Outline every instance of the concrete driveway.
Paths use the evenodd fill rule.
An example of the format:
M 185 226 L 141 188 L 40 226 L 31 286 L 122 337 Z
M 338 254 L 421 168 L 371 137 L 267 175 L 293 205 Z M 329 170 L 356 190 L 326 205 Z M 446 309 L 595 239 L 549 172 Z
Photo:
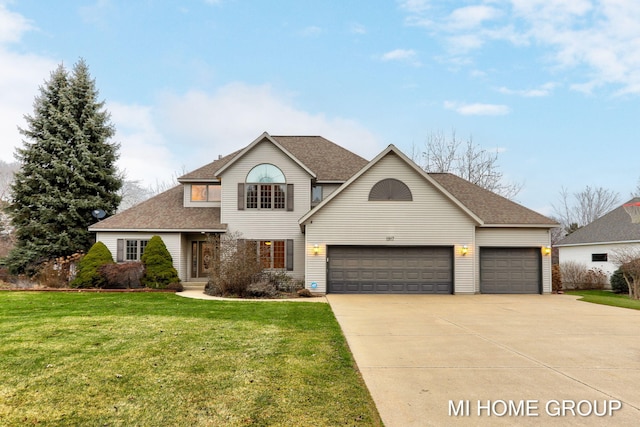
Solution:
M 640 311 L 603 306 L 576 301 L 576 297 L 564 295 L 457 295 L 453 296 L 401 295 L 345 295 L 329 294 L 327 298 L 344 333 L 360 370 L 387 427 L 443 425 L 640 425 Z

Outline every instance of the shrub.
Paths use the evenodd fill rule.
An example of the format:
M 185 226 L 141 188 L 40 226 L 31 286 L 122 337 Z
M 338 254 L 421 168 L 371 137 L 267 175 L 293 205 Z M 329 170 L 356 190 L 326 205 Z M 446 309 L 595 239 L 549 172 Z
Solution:
M 126 262 L 128 263 L 116 264 L 106 264 L 101 266 L 99 270 L 105 281 L 103 288 L 108 289 L 134 289 L 142 287 L 141 280 L 144 273 L 144 265 L 140 262 Z
M 82 257 L 77 263 L 77 270 L 75 279 L 71 283 L 71 287 L 78 288 L 89 288 L 94 287 L 101 288 L 106 284 L 106 280 L 100 273 L 100 267 L 106 264 L 112 264 L 114 263 L 110 250 L 101 242 L 96 242 L 90 249 L 87 254 Z
M 608 278 L 606 273 L 602 269 L 596 268 L 591 268 L 586 272 L 585 279 L 583 286 L 583 289 L 595 290 L 599 290 L 604 289 L 608 282 Z
M 572 261 L 568 261 L 560 265 L 562 283 L 563 289 L 589 290 L 598 289 L 604 289 L 608 281 L 607 274 L 602 270 L 598 268 L 593 268 L 589 269 L 585 264 Z
M 68 284 L 68 276 L 63 273 L 55 261 L 48 261 L 41 264 L 40 265 L 33 279 L 41 286 L 47 288 L 65 288 Z
M 553 264 L 552 267 L 552 292 L 557 293 L 563 289 L 561 270 L 560 265 L 558 264 Z
M 618 293 L 628 294 L 629 292 L 628 285 L 624 277 L 622 270 L 619 267 L 612 275 L 610 278 L 610 282 L 613 292 Z
M 173 266 L 172 258 L 160 236 L 153 236 L 150 240 L 145 249 L 141 259 L 145 269 L 145 273 L 142 279 L 142 284 L 147 287 L 159 289 L 165 289 L 170 283 L 180 283 L 177 271 Z
M 248 293 L 248 287 L 252 284 L 258 282 L 262 271 L 262 267 L 258 258 L 255 242 L 241 239 L 239 233 L 228 233 L 222 237 L 219 243 L 219 255 L 214 261 L 209 280 L 205 288 L 205 293 L 210 295 L 225 296 L 234 296 L 245 297 Z
M 283 271 L 265 271 L 262 275 L 262 280 L 272 284 L 278 292 L 293 293 L 299 289 L 303 288 L 302 282 L 291 277 L 290 275 Z
M 171 290 L 178 292 L 180 292 L 184 291 L 184 287 L 182 283 L 180 282 L 175 282 L 168 285 L 167 285 L 166 289 Z
M 258 282 L 250 284 L 247 288 L 245 294 L 246 297 L 255 298 L 273 298 L 278 296 L 279 292 L 276 286 L 272 283 L 266 280 L 262 280 Z
M 580 289 L 584 281 L 587 269 L 587 265 L 573 261 L 569 261 L 560 264 L 560 269 L 562 281 L 562 285 L 564 289 Z

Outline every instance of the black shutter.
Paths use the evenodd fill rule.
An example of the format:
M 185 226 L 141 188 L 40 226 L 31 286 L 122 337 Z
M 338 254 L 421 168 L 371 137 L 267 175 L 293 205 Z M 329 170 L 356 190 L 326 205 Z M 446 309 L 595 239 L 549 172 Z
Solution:
M 287 184 L 287 196 L 286 194 L 287 199 L 286 203 L 287 205 L 286 210 L 289 211 L 293 211 L 294 209 L 294 184 Z
M 237 205 L 237 210 L 244 210 L 245 203 L 245 187 L 244 183 L 238 183 Z
M 286 242 L 286 267 L 287 271 L 293 271 L 294 269 L 293 261 L 294 249 L 294 243 L 293 239 L 287 239 Z
M 124 254 L 125 240 L 123 239 L 118 239 L 117 242 L 117 251 L 116 258 L 117 262 L 123 262 L 124 260 Z

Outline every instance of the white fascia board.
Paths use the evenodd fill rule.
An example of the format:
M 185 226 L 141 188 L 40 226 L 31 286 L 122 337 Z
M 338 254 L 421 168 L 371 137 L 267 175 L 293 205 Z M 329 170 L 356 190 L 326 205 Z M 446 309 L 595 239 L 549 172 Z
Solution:
M 556 247 L 569 247 L 592 246 L 612 245 L 633 244 L 640 244 L 640 240 L 629 240 L 625 241 L 620 241 L 598 242 L 581 243 L 567 244 L 558 244 L 552 246 Z

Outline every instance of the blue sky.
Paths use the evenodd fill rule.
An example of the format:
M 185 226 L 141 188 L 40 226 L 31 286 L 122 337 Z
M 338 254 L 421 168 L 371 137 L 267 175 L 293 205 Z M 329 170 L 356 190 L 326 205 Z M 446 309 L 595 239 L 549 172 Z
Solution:
M 438 132 L 472 140 L 489 151 L 499 150 L 499 165 L 507 180 L 525 185 L 515 200 L 548 215 L 563 186 L 573 193 L 589 185 L 619 191 L 621 202 L 627 200 L 638 183 L 640 88 L 640 3 L 636 0 L 526 0 L 272 1 L 214 0 L 156 1 L 100 0 L 82 1 L 0 0 L 0 160 L 11 161 L 21 138 L 15 127 L 24 126 L 23 115 L 32 113 L 32 103 L 39 87 L 61 61 L 69 68 L 81 57 L 86 60 L 115 125 L 121 154 L 120 164 L 129 178 L 152 184 L 165 181 L 248 144 L 261 133 L 322 135 L 370 159 L 392 143 L 409 155 L 413 146 L 422 146 L 430 135 Z

